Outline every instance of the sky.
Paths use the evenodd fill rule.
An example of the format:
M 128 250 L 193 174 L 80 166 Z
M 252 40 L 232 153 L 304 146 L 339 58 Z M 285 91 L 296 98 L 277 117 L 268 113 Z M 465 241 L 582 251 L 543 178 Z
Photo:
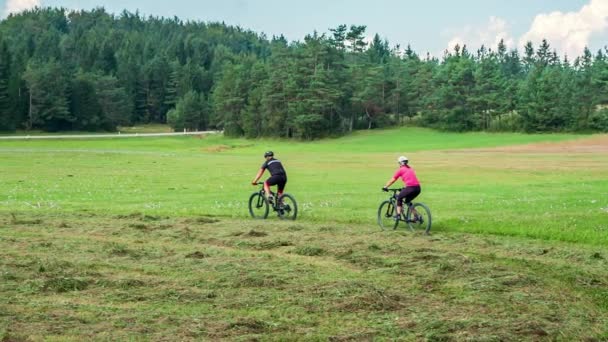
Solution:
M 464 45 L 471 51 L 476 51 L 482 44 L 494 49 L 502 38 L 510 49 L 517 49 L 522 52 L 524 43 L 531 40 L 536 47 L 544 37 L 560 56 L 567 55 L 571 59 L 581 55 L 585 46 L 589 47 L 594 53 L 608 44 L 608 0 L 374 0 L 211 0 L 174 0 L 170 1 L 118 0 L 0 0 L 0 17 L 35 7 L 58 7 L 89 10 L 101 6 L 111 13 L 120 14 L 123 10 L 138 12 L 144 16 L 177 17 L 183 20 L 210 22 L 222 22 L 265 34 L 269 37 L 282 34 L 290 41 L 302 40 L 306 35 L 314 32 L 330 34 L 329 29 L 342 25 L 367 25 L 366 38 L 371 39 L 376 34 L 388 41 L 391 47 L 399 45 L 402 49 L 409 45 L 420 55 L 430 54 L 440 58 L 446 49 L 451 50 L 455 44 Z

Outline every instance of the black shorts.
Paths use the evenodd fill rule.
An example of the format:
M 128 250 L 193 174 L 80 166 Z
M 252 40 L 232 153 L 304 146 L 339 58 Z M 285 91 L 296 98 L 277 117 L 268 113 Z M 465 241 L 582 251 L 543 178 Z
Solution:
M 287 178 L 286 175 L 273 175 L 266 180 L 266 183 L 270 186 L 272 186 L 277 185 L 279 193 L 283 191 L 287 182 Z
M 400 207 L 402 205 L 404 200 L 406 204 L 411 202 L 414 199 L 421 193 L 421 187 L 419 186 L 410 186 L 403 188 L 397 197 L 397 202 Z

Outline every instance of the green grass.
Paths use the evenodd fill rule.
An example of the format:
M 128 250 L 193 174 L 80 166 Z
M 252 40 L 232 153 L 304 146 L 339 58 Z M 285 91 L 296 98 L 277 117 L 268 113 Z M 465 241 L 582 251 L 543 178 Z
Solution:
M 477 152 L 465 149 L 584 138 L 576 135 L 537 135 L 472 133 L 464 134 L 441 133 L 420 129 L 400 129 L 359 133 L 345 138 L 307 143 L 286 141 L 227 139 L 220 136 L 90 140 L 32 141 L 0 141 L 0 153 L 2 157 L 0 202 L 4 211 L 80 212 L 123 213 L 140 212 L 156 214 L 209 215 L 247 219 L 247 196 L 256 189 L 249 184 L 262 162 L 262 152 L 271 148 L 285 164 L 289 175 L 288 191 L 295 195 L 300 205 L 300 220 L 315 222 L 373 223 L 378 205 L 386 196 L 380 189 L 394 171 L 396 156 L 408 154 L 423 184 L 423 193 L 419 199 L 431 206 L 435 219 L 434 231 L 480 232 L 602 244 L 607 243 L 606 224 L 608 183 L 604 175 L 608 165 L 608 158 L 603 154 Z
M 118 131 L 122 133 L 170 133 L 174 131 L 168 125 L 154 124 L 145 124 L 147 125 L 129 126 L 124 126 L 118 127 Z
M 219 136 L 45 141 L 0 141 L 0 340 L 366 340 L 603 340 L 608 338 L 608 248 L 608 180 L 608 154 L 591 150 L 490 149 L 530 143 L 556 143 L 590 138 L 576 135 L 453 134 L 406 128 L 381 131 L 359 132 L 349 137 L 312 142 L 230 139 Z M 376 208 L 387 195 L 379 190 L 397 167 L 396 157 L 407 154 L 424 186 L 419 200 L 429 205 L 433 213 L 432 236 L 419 236 L 402 230 L 383 232 L 375 225 Z M 272 217 L 263 222 L 248 218 L 247 197 L 256 189 L 249 184 L 263 160 L 263 151 L 273 149 L 289 171 L 288 191 L 297 198 L 300 208 L 297 221 L 284 222 Z
M 34 136 L 49 135 L 53 136 L 60 135 L 80 135 L 103 134 L 108 134 L 113 132 L 107 132 L 99 131 L 101 132 L 78 131 L 52 132 L 48 132 L 37 130 L 19 130 L 10 133 L 0 132 L 0 136 Z M 117 132 L 126 133 L 169 133 L 174 131 L 167 125 L 157 124 L 144 124 L 146 125 L 128 126 L 121 126 L 117 128 Z

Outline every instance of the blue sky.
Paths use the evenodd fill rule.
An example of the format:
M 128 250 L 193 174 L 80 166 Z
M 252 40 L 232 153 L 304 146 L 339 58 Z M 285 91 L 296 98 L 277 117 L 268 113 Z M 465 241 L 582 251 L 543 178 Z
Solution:
M 463 0 L 457 1 L 441 0 L 309 0 L 305 1 L 273 0 L 180 0 L 164 1 L 110 0 L 1 0 L 0 13 L 3 17 L 9 13 L 36 6 L 63 7 L 73 9 L 89 9 L 103 6 L 108 12 L 119 13 L 124 9 L 133 12 L 138 10 L 141 14 L 168 17 L 176 16 L 184 20 L 209 21 L 219 21 L 249 29 L 259 33 L 264 32 L 269 36 L 283 34 L 290 40 L 301 40 L 305 35 L 314 32 L 325 33 L 341 24 L 367 25 L 367 33 L 370 39 L 376 32 L 393 46 L 398 44 L 404 47 L 409 43 L 417 53 L 441 56 L 443 51 L 458 43 L 467 45 L 470 50 L 476 50 L 482 44 L 493 47 L 502 37 L 510 48 L 519 48 L 528 40 L 538 44 L 542 38 L 547 38 L 560 55 L 567 54 L 572 57 L 581 53 L 584 46 L 589 46 L 594 52 L 608 44 L 608 0 Z

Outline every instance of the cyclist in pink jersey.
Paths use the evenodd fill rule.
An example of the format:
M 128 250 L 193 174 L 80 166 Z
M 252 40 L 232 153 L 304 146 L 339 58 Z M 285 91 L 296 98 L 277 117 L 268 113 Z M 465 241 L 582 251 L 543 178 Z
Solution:
M 386 184 L 382 189 L 384 191 L 388 191 L 388 187 L 392 185 L 397 179 L 401 178 L 405 186 L 397 196 L 397 207 L 396 220 L 400 217 L 402 211 L 403 201 L 405 198 L 405 202 L 408 206 L 411 205 L 411 201 L 417 197 L 421 192 L 420 181 L 417 179 L 415 171 L 408 165 L 408 158 L 404 156 L 400 156 L 397 160 L 400 166 L 392 178 L 388 180 Z

